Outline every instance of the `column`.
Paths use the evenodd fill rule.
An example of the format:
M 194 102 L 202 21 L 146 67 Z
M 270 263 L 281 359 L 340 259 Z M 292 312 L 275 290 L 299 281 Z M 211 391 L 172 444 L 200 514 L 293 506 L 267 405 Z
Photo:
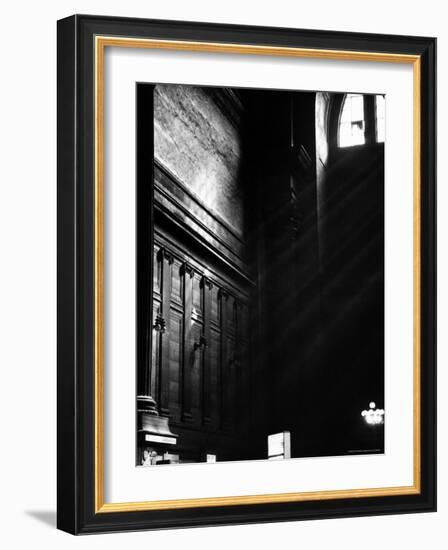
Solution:
M 203 423 L 210 425 L 211 423 L 211 379 L 211 331 L 210 327 L 211 309 L 211 292 L 213 287 L 213 283 L 208 278 L 204 276 L 202 280 L 203 302 L 203 333 L 204 343 L 203 362 L 202 367 L 203 371 L 202 398 L 202 403 Z
M 183 316 L 183 344 L 182 371 L 182 419 L 185 421 L 192 421 L 191 402 L 191 394 L 192 390 L 191 385 L 191 375 L 192 361 L 194 361 L 194 356 L 192 350 L 192 299 L 194 271 L 191 265 L 183 263 Z
M 162 293 L 161 316 L 165 323 L 164 331 L 159 332 L 160 342 L 159 384 L 159 411 L 161 415 L 169 416 L 169 389 L 170 367 L 170 310 L 171 292 L 172 276 L 171 269 L 173 262 L 173 257 L 166 249 L 162 248 L 159 253 L 162 271 Z

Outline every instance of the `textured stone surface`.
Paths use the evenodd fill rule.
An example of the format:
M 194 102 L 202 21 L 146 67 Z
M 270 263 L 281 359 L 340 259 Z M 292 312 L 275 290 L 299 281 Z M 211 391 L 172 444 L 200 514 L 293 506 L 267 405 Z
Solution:
M 242 199 L 238 180 L 241 158 L 241 138 L 237 130 L 230 122 L 212 99 L 203 89 L 189 86 L 167 85 L 157 85 L 154 94 L 154 157 L 179 179 L 185 186 L 239 235 L 243 233 Z

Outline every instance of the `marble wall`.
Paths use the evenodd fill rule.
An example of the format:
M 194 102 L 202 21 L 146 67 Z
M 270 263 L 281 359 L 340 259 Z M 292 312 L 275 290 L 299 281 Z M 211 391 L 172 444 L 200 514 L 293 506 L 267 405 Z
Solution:
M 211 211 L 239 237 L 243 237 L 243 214 L 242 197 L 239 182 L 239 173 L 241 161 L 241 135 L 237 128 L 229 119 L 206 89 L 192 86 L 166 85 L 156 85 L 154 93 L 154 151 L 155 159 L 177 178 L 205 207 Z

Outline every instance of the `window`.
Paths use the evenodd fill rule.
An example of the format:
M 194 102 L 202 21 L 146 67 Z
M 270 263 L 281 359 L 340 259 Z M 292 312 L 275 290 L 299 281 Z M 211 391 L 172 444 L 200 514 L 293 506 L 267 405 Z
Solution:
M 363 145 L 367 143 L 384 143 L 385 139 L 385 99 L 384 95 L 380 95 L 346 94 L 343 103 L 338 128 L 338 146 L 342 148 Z
M 375 95 L 375 107 L 376 129 L 376 141 L 379 143 L 384 143 L 385 139 L 385 99 L 384 95 Z
M 365 130 L 364 107 L 364 97 L 360 94 L 347 94 L 344 101 L 339 124 L 339 147 L 348 147 L 356 145 L 361 145 L 365 143 Z

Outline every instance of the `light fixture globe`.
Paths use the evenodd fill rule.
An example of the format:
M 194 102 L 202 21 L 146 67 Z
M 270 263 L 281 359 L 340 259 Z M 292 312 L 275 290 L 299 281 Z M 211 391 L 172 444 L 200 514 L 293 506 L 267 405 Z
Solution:
M 369 409 L 361 411 L 361 415 L 366 423 L 371 426 L 376 426 L 384 424 L 384 416 L 385 412 L 384 409 L 376 409 L 376 405 L 373 401 L 369 403 Z

